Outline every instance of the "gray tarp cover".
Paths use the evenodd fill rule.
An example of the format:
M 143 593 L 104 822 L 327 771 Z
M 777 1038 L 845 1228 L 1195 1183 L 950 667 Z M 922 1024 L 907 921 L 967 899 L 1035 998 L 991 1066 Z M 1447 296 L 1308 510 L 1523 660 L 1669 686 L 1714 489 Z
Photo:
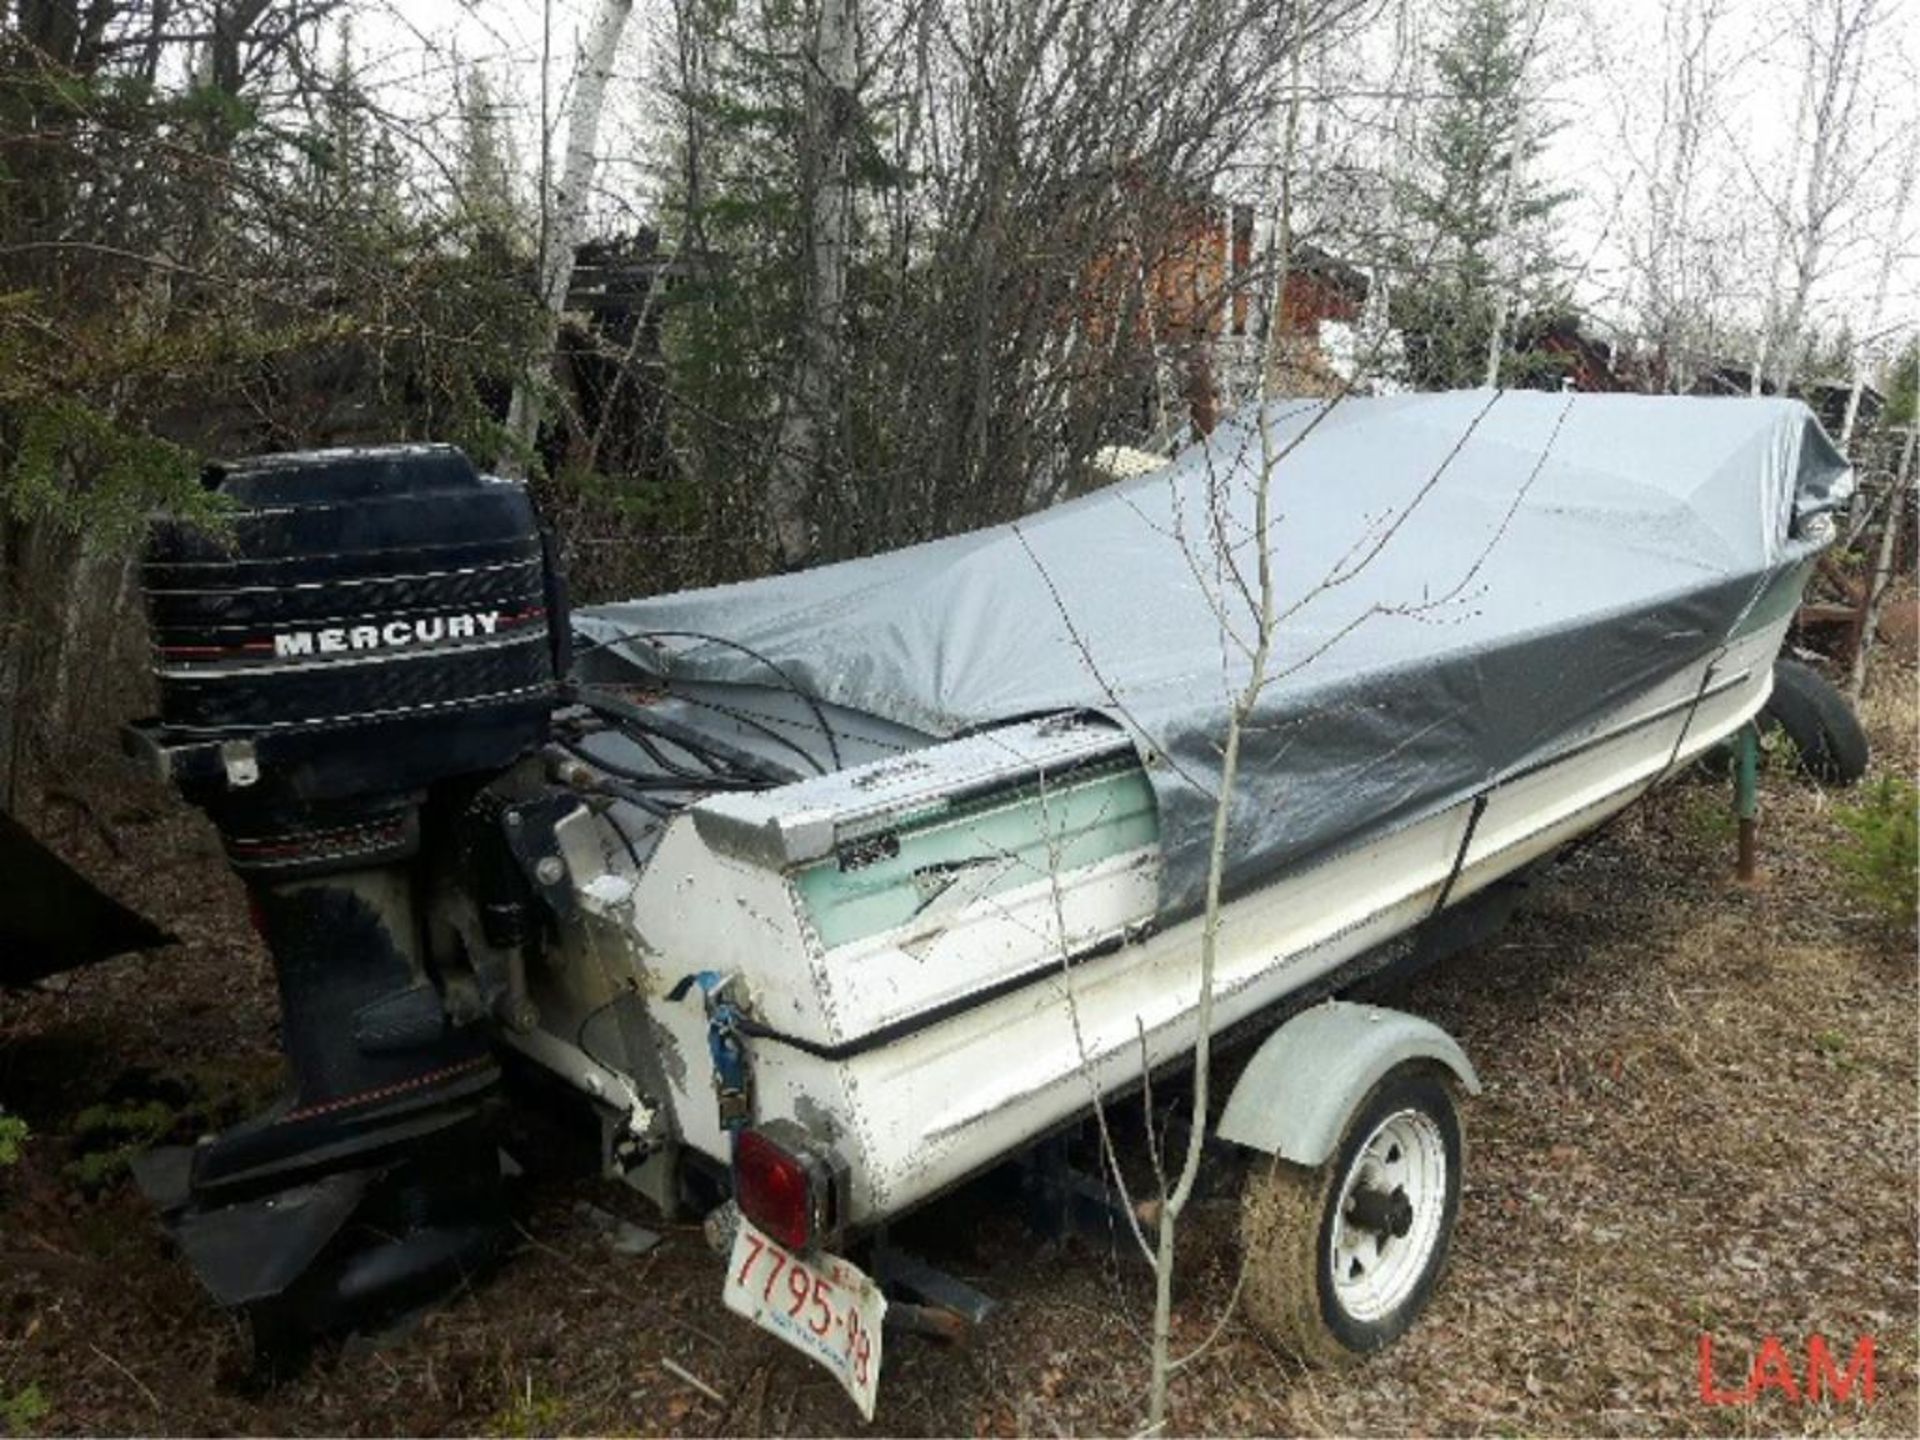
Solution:
M 1852 479 L 1810 412 L 1798 402 L 1476 391 L 1267 406 L 1275 466 L 1268 533 L 1278 602 L 1270 676 L 1246 731 L 1232 819 L 1227 891 L 1472 797 L 1506 773 L 1547 755 L 1623 701 L 1698 661 L 1723 643 L 1773 579 L 1813 555 L 1822 527 L 1804 522 L 1846 499 Z M 1255 501 L 1263 447 L 1251 412 L 1158 471 L 1008 525 L 818 570 L 581 611 L 587 632 L 702 631 L 751 646 L 817 696 L 943 737 L 993 721 L 1073 708 L 1101 710 L 1127 726 L 1147 759 L 1162 816 L 1163 914 L 1172 919 L 1199 908 L 1231 697 L 1250 672 L 1257 567 Z M 673 678 L 768 683 L 766 668 L 739 651 L 704 643 L 672 654 Z M 652 667 L 658 650 L 619 647 Z

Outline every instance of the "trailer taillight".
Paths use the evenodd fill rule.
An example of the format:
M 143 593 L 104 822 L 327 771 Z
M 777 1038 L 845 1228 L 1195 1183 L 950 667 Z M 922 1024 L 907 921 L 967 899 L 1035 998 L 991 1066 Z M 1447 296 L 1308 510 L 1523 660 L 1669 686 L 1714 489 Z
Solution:
M 790 1121 L 779 1120 L 739 1133 L 734 1146 L 733 1175 L 735 1199 L 742 1214 L 757 1228 L 789 1251 L 803 1252 L 822 1242 L 835 1219 L 835 1166 L 810 1141 L 804 1129 Z

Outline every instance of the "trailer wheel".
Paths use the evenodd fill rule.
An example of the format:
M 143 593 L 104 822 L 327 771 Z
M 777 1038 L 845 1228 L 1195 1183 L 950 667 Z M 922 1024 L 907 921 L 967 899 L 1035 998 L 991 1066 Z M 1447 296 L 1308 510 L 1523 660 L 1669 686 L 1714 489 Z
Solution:
M 1244 1301 L 1250 1320 L 1270 1339 L 1303 1360 L 1326 1365 L 1345 1364 L 1386 1347 L 1406 1331 L 1426 1304 L 1444 1268 L 1458 1208 L 1464 1147 L 1455 1089 L 1444 1071 L 1429 1062 L 1413 1062 L 1389 1072 L 1354 1112 L 1330 1161 L 1312 1169 L 1277 1158 L 1256 1163 L 1249 1174 L 1242 1205 L 1241 1237 L 1245 1260 Z

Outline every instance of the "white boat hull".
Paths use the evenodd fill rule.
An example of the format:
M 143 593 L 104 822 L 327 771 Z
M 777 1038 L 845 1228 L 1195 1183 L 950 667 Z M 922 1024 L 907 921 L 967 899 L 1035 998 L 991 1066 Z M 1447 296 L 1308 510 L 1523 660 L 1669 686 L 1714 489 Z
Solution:
M 790 1117 L 824 1135 L 849 1165 L 848 1221 L 857 1227 L 903 1211 L 1002 1159 L 1087 1108 L 1096 1093 L 1123 1088 L 1192 1048 L 1200 918 L 1117 942 L 1152 897 L 1155 856 L 1133 853 L 953 909 L 946 918 L 966 944 L 943 946 L 940 924 L 866 948 L 861 965 L 823 947 L 780 870 L 713 849 L 690 816 L 678 818 L 637 877 L 605 836 L 598 857 L 570 856 L 576 879 L 599 862 L 615 875 L 582 889 L 592 916 L 539 996 L 548 1027 L 522 1046 L 604 1102 L 618 1080 L 565 1042 L 584 1017 L 629 983 L 644 995 L 680 1142 L 723 1163 L 730 1152 L 708 1066 L 706 1013 L 696 990 L 668 998 L 690 971 L 744 975 L 765 1030 L 814 1027 L 826 1042 L 757 1035 L 751 1040 L 755 1120 Z M 1443 896 L 1451 906 L 1590 830 L 1738 729 L 1766 703 L 1784 615 L 1569 739 L 1553 761 L 1503 779 L 1475 798 L 1287 875 L 1223 908 L 1215 974 L 1215 1030 L 1248 1020 L 1431 916 Z M 890 1018 L 928 1013 L 927 995 L 941 996 L 928 1024 Z M 1110 942 L 1086 954 L 1085 940 L 1103 935 Z M 1033 954 L 1060 958 L 1034 970 Z
M 981 1168 L 1087 1106 L 1095 1088 L 1106 1091 L 1137 1079 L 1145 1062 L 1157 1067 L 1192 1047 L 1200 921 L 1196 918 L 900 1040 L 835 1064 L 777 1045 L 759 1054 L 763 1103 L 776 1114 L 810 1103 L 859 1120 L 854 1217 L 867 1219 L 906 1208 Z M 1454 866 L 1472 807 L 1464 804 L 1243 898 L 1223 910 L 1216 971 L 1215 1024 L 1221 1029 L 1247 1018 L 1426 918 Z M 1491 792 L 1449 898 L 1455 902 L 1558 847 L 1630 804 L 1650 783 L 1730 735 L 1765 703 L 1780 634 L 1754 636 L 1721 659 L 1714 672 L 1728 686 L 1691 707 L 1702 676 L 1683 674 L 1599 732 L 1618 731 L 1559 763 Z

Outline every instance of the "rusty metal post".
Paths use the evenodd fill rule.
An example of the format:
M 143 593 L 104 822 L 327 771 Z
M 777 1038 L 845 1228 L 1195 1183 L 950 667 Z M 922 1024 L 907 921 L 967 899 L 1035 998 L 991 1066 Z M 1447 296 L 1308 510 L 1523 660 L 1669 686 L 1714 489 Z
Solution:
M 1755 878 L 1758 801 L 1758 730 L 1755 724 L 1749 723 L 1741 728 L 1736 739 L 1735 798 L 1738 821 L 1738 843 L 1736 875 L 1741 882 L 1750 882 Z

